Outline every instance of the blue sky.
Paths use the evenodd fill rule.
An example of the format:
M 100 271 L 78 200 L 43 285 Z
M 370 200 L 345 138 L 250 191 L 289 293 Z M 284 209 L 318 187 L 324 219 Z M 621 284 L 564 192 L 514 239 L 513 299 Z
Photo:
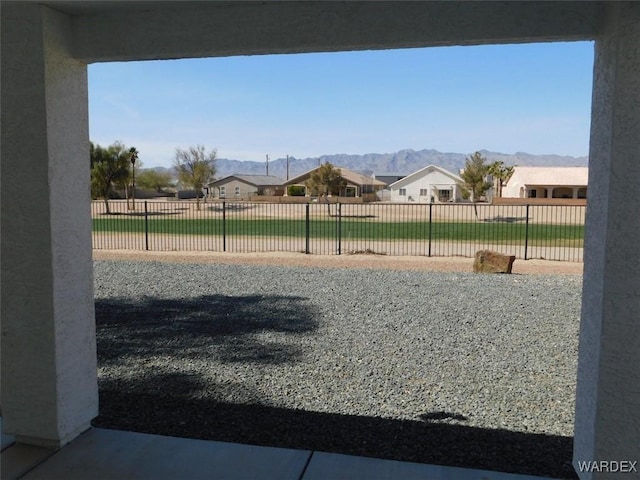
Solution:
M 271 159 L 286 157 L 306 158 L 329 154 L 391 153 L 403 149 L 434 149 L 444 152 L 470 153 L 482 149 L 504 153 L 526 152 L 534 154 L 587 155 L 588 147 L 593 61 L 593 42 L 433 48 L 310 54 L 254 56 L 97 64 L 89 65 L 90 140 L 105 146 L 118 141 L 138 148 L 144 167 L 172 165 L 176 149 L 198 144 L 217 151 L 219 158 L 263 161 L 267 153 Z

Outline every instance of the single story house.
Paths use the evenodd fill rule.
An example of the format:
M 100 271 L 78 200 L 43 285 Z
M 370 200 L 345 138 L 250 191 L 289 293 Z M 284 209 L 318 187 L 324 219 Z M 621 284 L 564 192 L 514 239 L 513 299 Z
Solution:
M 277 196 L 282 196 L 284 193 L 283 179 L 270 175 L 252 175 L 234 174 L 210 183 L 206 186 L 208 196 L 212 198 L 227 199 L 247 199 L 252 196 L 260 195 Z
M 389 185 L 390 195 L 390 201 L 395 202 L 443 203 L 446 202 L 459 202 L 462 198 L 462 190 L 461 186 L 462 180 L 459 176 L 441 167 L 434 165 L 429 165 Z
M 393 173 L 383 173 L 379 174 L 374 174 L 374 178 L 381 181 L 387 185 L 387 186 L 406 177 L 406 175 L 405 174 Z
M 346 180 L 347 185 L 339 194 L 340 197 L 365 197 L 370 196 L 373 200 L 375 197 L 375 193 L 381 189 L 385 188 L 386 184 L 379 180 L 356 172 L 343 167 L 334 167 L 341 172 L 341 176 Z M 289 186 L 296 186 L 301 187 L 300 192 L 304 191 L 304 196 L 309 196 L 306 186 L 306 182 L 310 179 L 311 175 L 320 167 L 317 167 L 285 182 L 284 181 L 285 195 L 289 194 L 287 191 Z
M 587 199 L 588 167 L 546 167 L 516 166 L 511 177 L 503 188 L 502 193 L 502 198 L 542 198 Z

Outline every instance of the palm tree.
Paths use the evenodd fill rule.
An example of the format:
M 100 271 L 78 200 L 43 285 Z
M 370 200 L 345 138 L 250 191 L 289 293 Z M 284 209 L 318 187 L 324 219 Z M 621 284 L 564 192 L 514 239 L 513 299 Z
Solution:
M 132 170 L 131 168 L 132 182 L 132 210 L 136 211 L 135 210 L 135 176 L 136 162 L 138 159 L 138 150 L 134 147 L 129 148 L 129 161 L 131 162 Z

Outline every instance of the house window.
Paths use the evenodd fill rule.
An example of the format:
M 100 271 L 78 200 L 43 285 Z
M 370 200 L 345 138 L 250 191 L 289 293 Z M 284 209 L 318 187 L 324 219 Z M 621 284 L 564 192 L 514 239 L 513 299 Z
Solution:
M 451 190 L 439 190 L 439 197 L 440 201 L 447 201 L 451 199 Z
M 527 197 L 530 198 L 536 198 L 537 196 L 537 191 L 536 189 L 532 189 L 527 191 Z
M 406 190 L 407 189 L 402 188 L 400 189 L 399 190 L 399 195 L 401 196 L 405 196 L 407 195 Z
M 226 195 L 226 188 L 225 186 L 221 186 L 220 189 L 220 197 L 225 197 Z
M 235 188 L 235 195 L 238 196 L 240 195 L 240 188 L 241 187 L 237 186 Z
M 420 189 L 420 196 L 427 196 L 428 194 L 428 189 Z

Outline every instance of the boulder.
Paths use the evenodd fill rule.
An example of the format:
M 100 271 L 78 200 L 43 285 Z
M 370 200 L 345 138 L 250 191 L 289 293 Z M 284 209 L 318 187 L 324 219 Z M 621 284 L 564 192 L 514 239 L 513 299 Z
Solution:
M 512 266 L 516 257 L 513 255 L 505 255 L 489 250 L 481 250 L 476 252 L 474 261 L 473 270 L 474 272 L 483 273 L 505 273 L 510 274 L 512 271 Z

